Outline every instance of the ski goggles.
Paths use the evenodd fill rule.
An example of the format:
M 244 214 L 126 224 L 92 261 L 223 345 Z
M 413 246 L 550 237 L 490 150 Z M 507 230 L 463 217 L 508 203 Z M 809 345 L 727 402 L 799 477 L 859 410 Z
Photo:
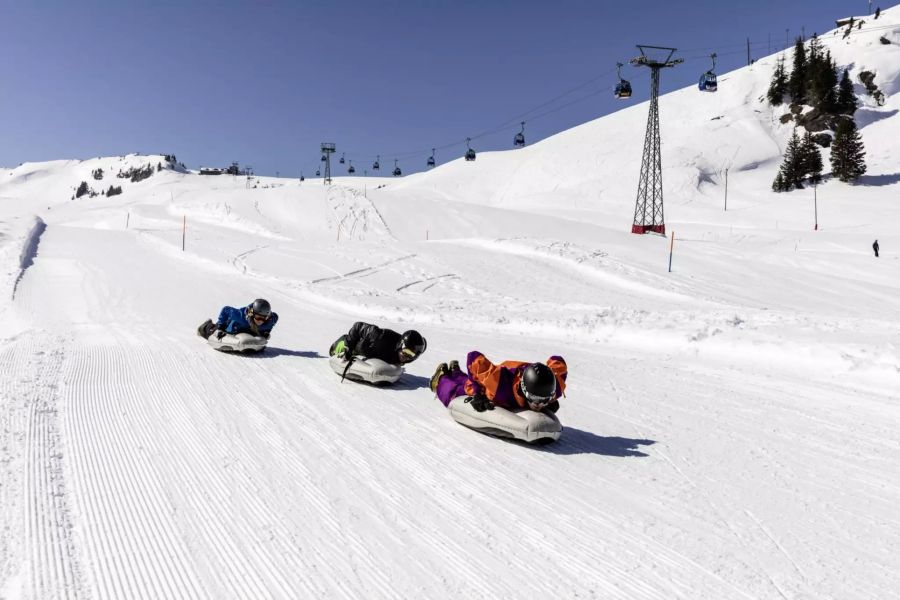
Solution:
M 523 381 L 520 385 L 519 388 L 530 408 L 536 410 L 540 410 L 552 402 L 554 398 L 554 394 L 547 396 L 539 396 L 530 393 L 526 390 Z
M 535 410 L 539 410 L 547 406 L 554 399 L 551 397 L 540 397 L 530 396 L 526 395 L 526 400 L 529 406 L 530 407 Z
M 402 348 L 399 353 L 402 362 L 411 362 L 418 358 L 419 354 L 415 350 L 408 348 Z
M 261 323 L 263 323 L 269 320 L 270 316 L 254 313 L 250 312 L 250 318 L 255 321 Z

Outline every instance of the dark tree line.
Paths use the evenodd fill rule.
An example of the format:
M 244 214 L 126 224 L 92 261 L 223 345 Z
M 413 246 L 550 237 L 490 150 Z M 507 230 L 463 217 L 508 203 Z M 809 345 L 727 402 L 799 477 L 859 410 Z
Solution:
M 858 105 L 848 73 L 844 70 L 843 77 L 839 80 L 837 66 L 829 51 L 824 49 L 818 37 L 814 35 L 810 40 L 808 50 L 802 39 L 798 38 L 795 44 L 791 73 L 786 72 L 785 58 L 781 57 L 778 62 L 767 93 L 768 100 L 774 107 L 783 104 L 786 95 L 792 105 L 808 105 L 825 114 L 837 115 L 854 113 Z
M 821 182 L 822 176 L 823 163 L 819 146 L 814 142 L 810 133 L 806 132 L 802 138 L 798 135 L 796 127 L 785 151 L 785 157 L 773 184 L 773 190 L 779 192 L 803 188 L 803 182 L 807 180 L 815 185 Z
M 788 99 L 799 124 L 809 128 L 816 124 L 815 132 L 827 127 L 833 129 L 835 134 L 831 149 L 832 174 L 843 182 L 857 180 L 866 170 L 864 145 L 853 118 L 859 104 L 847 69 L 843 70 L 839 79 L 836 64 L 828 50 L 824 50 L 818 37 L 814 35 L 806 46 L 799 37 L 795 45 L 791 73 L 786 72 L 784 56 L 778 60 L 767 94 L 770 104 L 778 106 Z M 795 129 L 785 151 L 784 159 L 772 186 L 775 191 L 788 191 L 802 188 L 804 182 L 819 183 L 822 177 L 822 160 L 819 148 L 808 130 L 801 138 Z M 809 113 L 801 114 L 803 105 L 814 107 Z
M 142 167 L 133 167 L 123 171 L 119 171 L 116 177 L 123 179 L 128 179 L 132 182 L 139 182 L 152 176 L 155 172 L 154 168 L 150 163 Z

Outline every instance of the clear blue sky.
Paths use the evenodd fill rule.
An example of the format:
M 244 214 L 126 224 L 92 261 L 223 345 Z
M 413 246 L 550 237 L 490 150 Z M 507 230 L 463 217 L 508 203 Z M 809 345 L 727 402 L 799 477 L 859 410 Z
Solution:
M 786 28 L 793 36 L 831 29 L 835 18 L 867 12 L 867 0 L 759 0 L 603 2 L 599 0 L 445 0 L 191 2 L 0 0 L 0 166 L 14 166 L 22 162 L 131 153 L 174 153 L 190 167 L 223 166 L 235 160 L 261 174 L 312 175 L 318 163 L 318 143 L 328 140 L 352 157 L 360 175 L 378 153 L 386 176 L 398 154 L 405 173 L 423 169 L 431 147 L 455 144 L 436 153 L 438 164 L 463 154 L 466 139 L 514 119 L 515 124 L 471 143 L 478 150 L 510 148 L 520 115 L 584 83 L 579 90 L 525 116 L 528 143 L 621 108 L 612 95 L 615 63 L 636 56 L 635 43 L 678 47 L 685 64 L 662 75 L 663 92 L 693 83 L 710 65 L 705 55 L 717 51 L 719 73 L 746 63 L 746 37 L 750 37 L 755 58 L 784 47 Z M 647 99 L 648 70 L 625 66 L 622 72 L 636 88 L 632 103 Z

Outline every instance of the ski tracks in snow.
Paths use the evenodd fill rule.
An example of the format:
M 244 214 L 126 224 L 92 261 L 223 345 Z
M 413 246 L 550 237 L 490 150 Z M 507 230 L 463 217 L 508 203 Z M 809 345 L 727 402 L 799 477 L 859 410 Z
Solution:
M 375 205 L 365 195 L 354 189 L 340 186 L 335 186 L 326 190 L 326 203 L 333 212 L 337 223 L 338 239 L 363 241 L 372 235 L 376 238 L 393 237 L 390 229 Z
M 60 390 L 63 366 L 69 344 L 62 336 L 32 331 L 17 339 L 0 354 L 0 371 L 10 376 L 0 380 L 0 425 L 3 433 L 3 478 L 0 487 L 3 526 L 0 532 L 0 574 L 7 583 L 0 591 L 0 596 L 14 598 L 85 598 L 81 560 L 78 554 L 70 498 L 71 491 L 65 462 L 69 459 L 63 440 L 60 416 Z

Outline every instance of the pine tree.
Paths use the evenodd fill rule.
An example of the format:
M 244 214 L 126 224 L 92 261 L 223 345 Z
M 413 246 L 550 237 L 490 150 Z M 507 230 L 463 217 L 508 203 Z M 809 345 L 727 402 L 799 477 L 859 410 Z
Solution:
M 837 89 L 838 79 L 837 66 L 831 56 L 830 51 L 826 51 L 817 68 L 816 81 L 815 87 L 817 95 L 815 105 L 823 112 L 829 114 L 835 114 L 837 111 Z
M 799 162 L 803 178 L 808 177 L 811 183 L 817 184 L 821 182 L 822 176 L 823 163 L 819 146 L 813 141 L 811 133 L 807 131 L 803 138 L 801 146 Z
M 807 96 L 807 103 L 815 106 L 821 96 L 820 81 L 824 65 L 824 55 L 821 43 L 815 33 L 809 40 L 809 47 L 806 56 L 806 76 L 805 80 Z
M 858 107 L 858 101 L 854 92 L 853 85 L 847 69 L 844 69 L 840 82 L 838 86 L 838 91 L 836 103 L 837 112 L 841 114 L 853 115 L 856 111 Z
M 784 95 L 787 91 L 788 87 L 788 82 L 785 70 L 785 62 L 784 55 L 778 59 L 773 77 L 768 90 L 767 96 L 769 101 L 772 106 L 777 106 L 781 105 L 784 99 Z
M 798 104 L 804 104 L 806 97 L 807 64 L 805 48 L 802 40 L 797 38 L 794 51 L 793 68 L 788 83 L 788 89 L 792 102 Z
M 780 168 L 780 173 L 783 183 L 783 190 L 788 191 L 794 189 L 802 189 L 802 178 L 804 177 L 802 161 L 803 157 L 802 150 L 802 143 L 795 129 L 787 145 L 783 162 Z
M 773 183 L 772 187 L 773 191 L 778 192 L 782 192 L 787 190 L 785 185 L 783 176 L 780 170 L 779 170 Z
M 838 124 L 831 150 L 831 161 L 833 175 L 843 182 L 855 181 L 866 172 L 865 153 L 863 142 L 853 118 L 842 118 Z

